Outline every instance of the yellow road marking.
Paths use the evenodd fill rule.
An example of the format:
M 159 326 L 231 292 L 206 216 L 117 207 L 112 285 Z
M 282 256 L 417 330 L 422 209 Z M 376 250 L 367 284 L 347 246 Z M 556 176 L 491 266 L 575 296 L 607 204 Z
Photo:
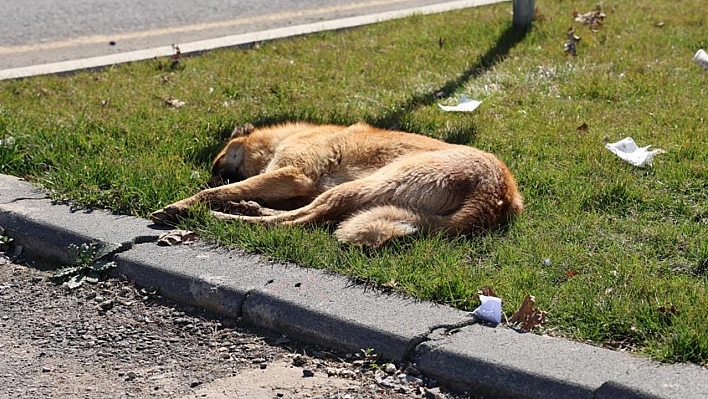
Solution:
M 263 22 L 270 22 L 302 17 L 313 16 L 336 12 L 347 11 L 369 7 L 407 2 L 412 0 L 373 0 L 365 2 L 314 9 L 259 16 L 250 18 L 242 18 L 223 21 L 165 28 L 144 31 L 130 32 L 111 35 L 99 35 L 82 37 L 61 41 L 14 46 L 0 46 L 0 55 L 15 54 L 47 50 L 52 50 L 83 45 L 106 43 L 110 41 L 120 41 L 145 38 L 180 33 L 193 32 L 213 29 L 233 27 L 241 25 Z

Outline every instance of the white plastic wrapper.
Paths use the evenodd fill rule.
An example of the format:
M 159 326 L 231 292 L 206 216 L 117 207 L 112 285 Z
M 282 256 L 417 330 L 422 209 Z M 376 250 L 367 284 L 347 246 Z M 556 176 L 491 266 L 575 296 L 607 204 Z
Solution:
M 497 324 L 501 323 L 501 307 L 502 303 L 501 299 L 496 297 L 490 296 L 479 295 L 481 305 L 473 311 L 474 315 L 483 320 L 488 322 Z
M 707 70 L 708 70 L 708 54 L 705 50 L 701 49 L 696 52 L 693 58 L 697 63 Z
M 644 167 L 648 165 L 652 166 L 653 156 L 666 152 L 661 149 L 648 150 L 651 145 L 639 148 L 631 137 L 629 137 L 614 143 L 607 143 L 605 147 L 622 159 L 637 167 Z
M 455 106 L 447 106 L 440 104 L 438 104 L 441 109 L 448 112 L 471 112 L 475 110 L 481 103 L 481 101 L 472 100 L 467 98 L 466 96 L 462 95 L 459 104 Z

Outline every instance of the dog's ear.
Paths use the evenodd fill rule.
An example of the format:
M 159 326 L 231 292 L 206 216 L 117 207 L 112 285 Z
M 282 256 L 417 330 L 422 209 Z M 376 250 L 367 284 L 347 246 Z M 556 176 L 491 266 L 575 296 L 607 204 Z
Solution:
M 255 128 L 254 127 L 251 123 L 246 123 L 246 124 L 239 126 L 236 127 L 233 131 L 231 135 L 231 139 L 247 136 L 251 134 Z

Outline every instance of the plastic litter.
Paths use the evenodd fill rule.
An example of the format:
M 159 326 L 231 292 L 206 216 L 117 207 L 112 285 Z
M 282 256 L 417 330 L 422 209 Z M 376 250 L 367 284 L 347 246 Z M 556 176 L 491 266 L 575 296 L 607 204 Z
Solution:
M 440 104 L 438 104 L 441 109 L 447 112 L 471 112 L 475 110 L 483 102 L 469 99 L 464 95 L 462 95 L 459 104 L 455 106 L 447 106 Z
M 606 144 L 606 148 L 622 159 L 637 167 L 652 166 L 653 156 L 666 152 L 661 149 L 648 150 L 651 145 L 639 148 L 631 137 L 628 137 L 615 143 L 610 143 Z
M 501 323 L 501 306 L 502 302 L 500 298 L 491 296 L 479 295 L 481 305 L 474 310 L 472 313 L 482 320 L 492 323 L 498 324 Z
M 708 70 L 708 53 L 702 49 L 701 49 L 696 52 L 696 53 L 693 58 L 696 62 L 704 68 Z
M 574 56 L 578 55 L 576 47 L 581 40 L 580 36 L 575 35 L 574 27 L 571 26 L 567 33 L 567 41 L 564 45 L 564 51 L 569 53 Z

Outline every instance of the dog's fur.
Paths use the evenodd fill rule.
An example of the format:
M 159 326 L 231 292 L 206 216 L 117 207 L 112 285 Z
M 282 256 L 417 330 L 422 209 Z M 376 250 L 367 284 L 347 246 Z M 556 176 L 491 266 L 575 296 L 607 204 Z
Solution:
M 211 184 L 227 184 L 205 190 L 153 213 L 150 218 L 157 223 L 171 223 L 189 207 L 200 202 L 230 213 L 212 211 L 217 218 L 257 223 L 279 223 L 297 225 L 326 222 L 340 223 L 335 233 L 340 242 L 377 246 L 391 238 L 417 232 L 444 232 L 451 235 L 462 235 L 487 231 L 523 211 L 523 202 L 514 179 L 504 163 L 490 154 L 468 146 L 450 144 L 417 134 L 383 130 L 361 123 L 349 127 L 300 123 L 289 123 L 260 129 L 249 127 L 236 129 L 232 138 L 216 157 L 213 163 Z

